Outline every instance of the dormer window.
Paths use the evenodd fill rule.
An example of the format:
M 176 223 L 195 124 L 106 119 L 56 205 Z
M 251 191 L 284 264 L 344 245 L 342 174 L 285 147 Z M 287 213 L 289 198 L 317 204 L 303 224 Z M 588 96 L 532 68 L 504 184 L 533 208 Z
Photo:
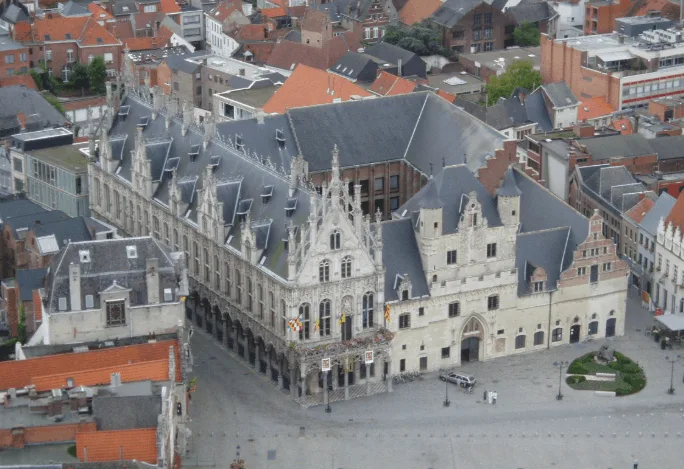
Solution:
M 126 246 L 126 250 L 127 258 L 130 259 L 135 259 L 138 257 L 137 254 L 137 246 Z
M 279 129 L 276 129 L 276 140 L 279 147 L 280 148 L 284 148 L 286 143 L 285 135 L 283 130 Z
M 298 199 L 294 198 L 288 198 L 288 199 L 285 206 L 286 216 L 291 217 L 295 210 L 297 206 Z
M 79 253 L 79 259 L 81 263 L 89 263 L 90 261 L 90 252 L 87 250 L 80 250 Z
M 262 186 L 261 195 L 262 199 L 262 203 L 267 204 L 270 200 L 273 194 L 274 185 L 266 185 Z
M 238 203 L 238 207 L 236 213 L 241 221 L 244 221 L 249 213 L 250 212 L 253 200 L 251 199 L 243 199 Z
M 150 117 L 148 116 L 142 116 L 144 117 L 140 117 L 138 124 L 139 127 L 146 128 L 146 127 L 149 123 Z
M 189 156 L 191 161 L 192 161 L 193 163 L 199 154 L 200 148 L 200 144 L 195 144 L 197 145 L 191 145 L 190 149 L 188 153 Z
M 219 167 L 220 161 L 221 160 L 220 156 L 211 156 L 209 165 L 212 169 L 212 171 L 214 171 Z
M 244 143 L 242 136 L 240 134 L 236 134 L 235 141 L 235 145 L 238 151 L 244 151 L 245 146 Z
M 402 301 L 405 301 L 409 300 L 409 293 L 408 289 L 404 289 L 406 290 L 402 290 L 402 294 L 401 297 Z

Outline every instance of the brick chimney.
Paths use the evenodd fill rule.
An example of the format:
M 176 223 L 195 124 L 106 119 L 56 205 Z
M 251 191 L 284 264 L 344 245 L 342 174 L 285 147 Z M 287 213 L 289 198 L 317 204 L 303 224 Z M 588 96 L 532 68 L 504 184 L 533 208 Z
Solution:
M 595 133 L 594 126 L 586 122 L 579 122 L 574 125 L 573 130 L 574 133 L 577 137 L 582 138 L 593 137 Z

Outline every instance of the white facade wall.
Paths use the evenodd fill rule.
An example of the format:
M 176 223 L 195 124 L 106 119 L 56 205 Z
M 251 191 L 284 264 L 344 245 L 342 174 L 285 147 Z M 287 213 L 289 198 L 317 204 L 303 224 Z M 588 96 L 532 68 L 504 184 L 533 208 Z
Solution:
M 556 37 L 561 38 L 569 38 L 583 35 L 581 28 L 583 27 L 585 18 L 585 0 L 580 0 L 577 4 L 567 3 L 553 3 L 552 5 L 559 15 L 557 19 L 557 32 Z M 574 28 L 579 25 L 580 29 Z
M 238 42 L 224 33 L 222 24 L 213 18 L 207 13 L 205 13 L 206 23 L 206 44 L 213 54 L 228 58 L 232 56 L 235 51 L 239 48 Z
M 655 252 L 655 267 L 654 274 L 655 290 L 653 300 L 656 308 L 661 308 L 665 314 L 678 313 L 684 313 L 684 292 L 682 288 L 684 284 L 684 250 L 682 244 L 681 232 L 679 228 L 675 229 L 671 223 L 666 226 L 663 220 L 661 220 L 658 230 Z

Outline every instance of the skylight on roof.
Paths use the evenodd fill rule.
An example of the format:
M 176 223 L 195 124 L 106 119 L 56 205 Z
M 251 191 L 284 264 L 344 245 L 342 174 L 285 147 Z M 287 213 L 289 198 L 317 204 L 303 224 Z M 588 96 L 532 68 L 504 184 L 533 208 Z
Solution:
M 50 35 L 49 34 L 45 34 L 47 35 L 44 35 L 44 40 L 46 41 L 50 41 L 51 39 Z
M 148 125 L 150 118 L 149 116 L 141 116 L 137 125 L 144 128 Z
M 134 259 L 138 257 L 137 254 L 137 246 L 133 246 L 126 246 L 126 250 L 127 258 L 130 259 Z
M 239 202 L 238 207 L 236 213 L 238 215 L 246 215 L 250 212 L 253 200 L 251 199 L 244 199 Z
M 69 40 L 73 38 L 72 37 L 71 33 L 66 33 L 65 35 L 65 39 Z

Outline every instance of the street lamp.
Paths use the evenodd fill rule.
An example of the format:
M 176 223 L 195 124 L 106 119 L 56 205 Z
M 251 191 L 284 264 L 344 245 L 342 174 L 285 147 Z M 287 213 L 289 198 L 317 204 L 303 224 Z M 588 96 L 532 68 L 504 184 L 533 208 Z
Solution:
M 449 380 L 445 378 L 445 399 L 443 403 L 444 407 L 449 407 L 450 403 L 449 399 L 448 398 L 448 392 Z
M 566 368 L 569 363 L 568 361 L 560 361 L 558 362 L 554 362 L 554 364 L 553 365 L 559 369 L 559 384 L 558 393 L 556 397 L 557 400 L 561 400 L 563 399 L 563 395 L 561 391 L 562 377 L 562 371 L 565 366 Z
M 325 372 L 324 380 L 324 384 L 326 391 L 327 401 L 325 411 L 327 413 L 331 413 L 330 398 L 328 386 L 328 375 L 329 371 Z
M 671 384 L 669 389 L 667 390 L 668 394 L 673 394 L 676 392 L 673 386 L 674 364 L 682 357 L 679 355 L 676 356 L 671 358 L 667 356 L 665 357 L 666 361 L 670 362 L 671 364 Z

